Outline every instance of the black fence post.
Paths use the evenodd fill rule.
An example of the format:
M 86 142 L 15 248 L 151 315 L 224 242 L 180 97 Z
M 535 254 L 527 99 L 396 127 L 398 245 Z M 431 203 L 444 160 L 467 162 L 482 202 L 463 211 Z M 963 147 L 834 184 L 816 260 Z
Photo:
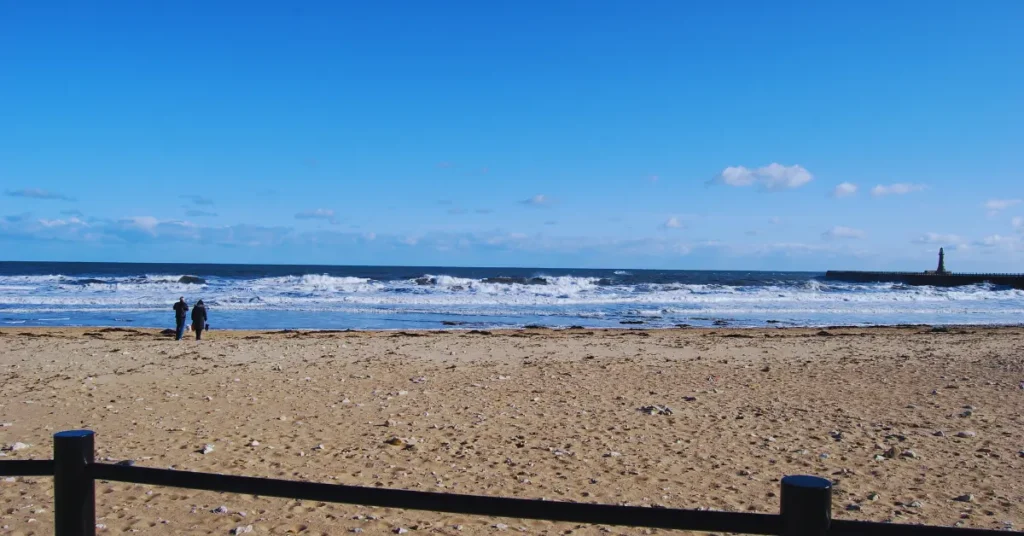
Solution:
M 781 502 L 782 536 L 823 536 L 827 534 L 831 521 L 831 497 L 832 485 L 830 480 L 812 476 L 797 475 L 783 477 L 781 487 Z
M 54 500 L 55 536 L 95 536 L 95 487 L 88 466 L 94 462 L 94 432 L 87 430 L 60 431 L 54 435 Z

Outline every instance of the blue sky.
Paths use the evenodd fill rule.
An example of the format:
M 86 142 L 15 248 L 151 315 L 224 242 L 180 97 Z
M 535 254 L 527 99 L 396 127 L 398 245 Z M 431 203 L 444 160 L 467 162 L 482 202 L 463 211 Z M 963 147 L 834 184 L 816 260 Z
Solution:
M 1018 37 L 1024 14 L 1022 2 L 713 2 L 304 2 L 299 8 L 276 2 L 0 2 L 0 259 L 51 260 L 604 267 L 719 269 L 931 268 L 938 247 L 946 246 L 951 269 L 1024 271 L 1024 39 Z

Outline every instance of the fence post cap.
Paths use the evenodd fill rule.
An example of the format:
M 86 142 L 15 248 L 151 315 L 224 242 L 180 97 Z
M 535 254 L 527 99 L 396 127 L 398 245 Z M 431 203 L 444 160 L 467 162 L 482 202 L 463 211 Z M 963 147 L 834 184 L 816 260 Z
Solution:
M 807 475 L 792 475 L 783 477 L 782 482 L 783 486 L 791 486 L 799 488 L 818 489 L 831 489 L 832 485 L 831 481 L 827 479 L 819 477 Z
M 81 438 L 93 436 L 95 432 L 91 430 L 68 430 L 55 433 L 54 436 L 56 438 Z

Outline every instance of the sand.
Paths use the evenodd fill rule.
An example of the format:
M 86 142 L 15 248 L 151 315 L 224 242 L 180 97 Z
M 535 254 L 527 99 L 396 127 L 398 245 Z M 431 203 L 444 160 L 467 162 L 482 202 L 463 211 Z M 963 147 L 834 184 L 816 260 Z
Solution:
M 484 333 L 451 332 L 305 333 L 210 332 L 205 340 L 176 342 L 150 330 L 0 329 L 0 445 L 28 444 L 0 459 L 51 458 L 53 432 L 87 427 L 97 432 L 97 459 L 111 461 L 131 460 L 142 466 L 431 491 L 588 502 L 777 513 L 780 477 L 806 473 L 835 479 L 834 518 L 990 528 L 1024 527 L 1024 328 L 957 328 L 945 333 L 912 327 L 868 329 L 691 330 L 642 331 L 536 330 Z M 358 528 L 368 533 L 488 534 L 502 531 L 544 534 L 628 534 L 670 532 L 394 510 L 103 482 L 96 482 L 99 533 L 223 534 L 252 525 L 252 534 L 343 534 Z M 17 478 L 0 481 L 0 532 L 14 535 L 53 534 L 51 478 Z M 646 414 L 638 409 L 652 404 L 670 407 L 671 415 Z M 409 449 L 385 443 L 394 436 L 415 443 Z

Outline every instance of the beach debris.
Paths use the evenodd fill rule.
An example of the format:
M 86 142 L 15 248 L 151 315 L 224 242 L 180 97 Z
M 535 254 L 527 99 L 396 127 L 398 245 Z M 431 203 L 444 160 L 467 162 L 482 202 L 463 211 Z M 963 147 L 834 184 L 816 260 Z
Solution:
M 697 398 L 693 396 L 684 396 L 683 399 L 683 401 L 688 402 L 692 402 L 697 400 Z
M 960 417 L 963 418 L 967 418 L 973 416 L 973 411 L 969 409 L 967 409 L 960 413 Z
M 609 458 L 616 457 L 620 457 L 623 455 L 620 453 L 615 451 L 611 451 L 603 455 L 603 457 Z
M 0 428 L 4 428 L 13 426 L 13 424 L 8 422 L 9 423 L 0 423 Z
M 965 494 L 954 498 L 953 497 L 953 501 L 960 502 L 965 502 L 969 503 L 974 501 L 974 496 L 971 494 Z
M 830 455 L 827 453 L 822 453 L 819 455 L 819 459 L 824 460 L 826 460 L 830 458 Z
M 644 406 L 638 409 L 641 412 L 650 415 L 673 415 L 673 410 L 667 406 L 659 405 L 650 405 L 648 406 Z
M 361 528 L 357 527 L 350 529 L 350 532 L 355 533 L 361 533 L 365 531 Z
M 932 435 L 936 437 L 945 437 L 945 433 L 943 431 L 939 430 L 937 431 L 935 431 Z
M 837 430 L 834 430 L 830 432 L 830 437 L 836 441 L 838 442 L 843 440 L 843 434 L 842 432 Z
M 212 509 L 212 513 L 222 514 L 226 514 L 230 512 L 230 511 L 227 507 L 222 505 L 213 510 Z
M 497 530 L 502 531 L 509 529 L 507 525 L 502 523 L 498 523 L 494 525 L 491 527 Z
M 215 450 L 215 448 L 213 444 L 205 444 L 202 448 L 197 451 L 198 452 L 204 455 L 211 453 Z
M 738 476 L 750 476 L 751 474 L 752 473 L 748 470 L 744 469 L 745 470 L 741 470 L 738 472 Z
M 1024 449 L 1018 451 L 1018 456 L 1023 457 L 1024 457 Z
M 257 447 L 260 446 L 260 442 L 257 440 L 252 440 L 249 444 L 249 446 L 253 447 Z
M 972 431 L 961 431 L 956 434 L 956 437 L 961 438 L 973 438 L 977 436 L 976 432 Z
M 900 455 L 901 457 L 915 459 L 919 458 L 919 456 L 912 450 L 908 449 L 903 451 Z
M 920 508 L 924 505 L 920 501 L 916 500 L 905 506 L 907 506 L 911 508 Z
M 852 504 L 847 505 L 846 510 L 849 511 L 861 511 L 862 507 L 858 504 L 854 503 L 850 503 Z
M 427 378 L 423 376 L 413 378 L 409 380 L 415 384 L 419 384 L 423 383 L 427 381 Z
M 2 450 L 4 450 L 13 452 L 22 450 L 30 448 L 31 445 L 24 443 L 20 442 L 16 442 L 9 445 Z
M 254 531 L 253 525 L 248 525 L 246 526 L 238 526 L 232 530 L 232 534 L 237 535 L 251 533 Z
M 872 492 L 867 495 L 867 499 L 870 501 L 877 501 L 879 498 L 879 494 L 875 492 Z
M 322 444 L 318 444 L 317 446 L 312 449 L 314 450 L 319 451 L 325 449 L 325 446 Z
M 407 448 L 412 446 L 416 443 L 413 440 L 394 436 L 385 441 L 386 444 L 393 446 Z
M 396 534 L 404 534 L 409 533 L 407 529 L 400 527 L 398 527 L 392 530 Z
M 875 455 L 873 459 L 877 462 L 881 462 L 885 460 L 886 458 L 885 456 L 881 455 Z

